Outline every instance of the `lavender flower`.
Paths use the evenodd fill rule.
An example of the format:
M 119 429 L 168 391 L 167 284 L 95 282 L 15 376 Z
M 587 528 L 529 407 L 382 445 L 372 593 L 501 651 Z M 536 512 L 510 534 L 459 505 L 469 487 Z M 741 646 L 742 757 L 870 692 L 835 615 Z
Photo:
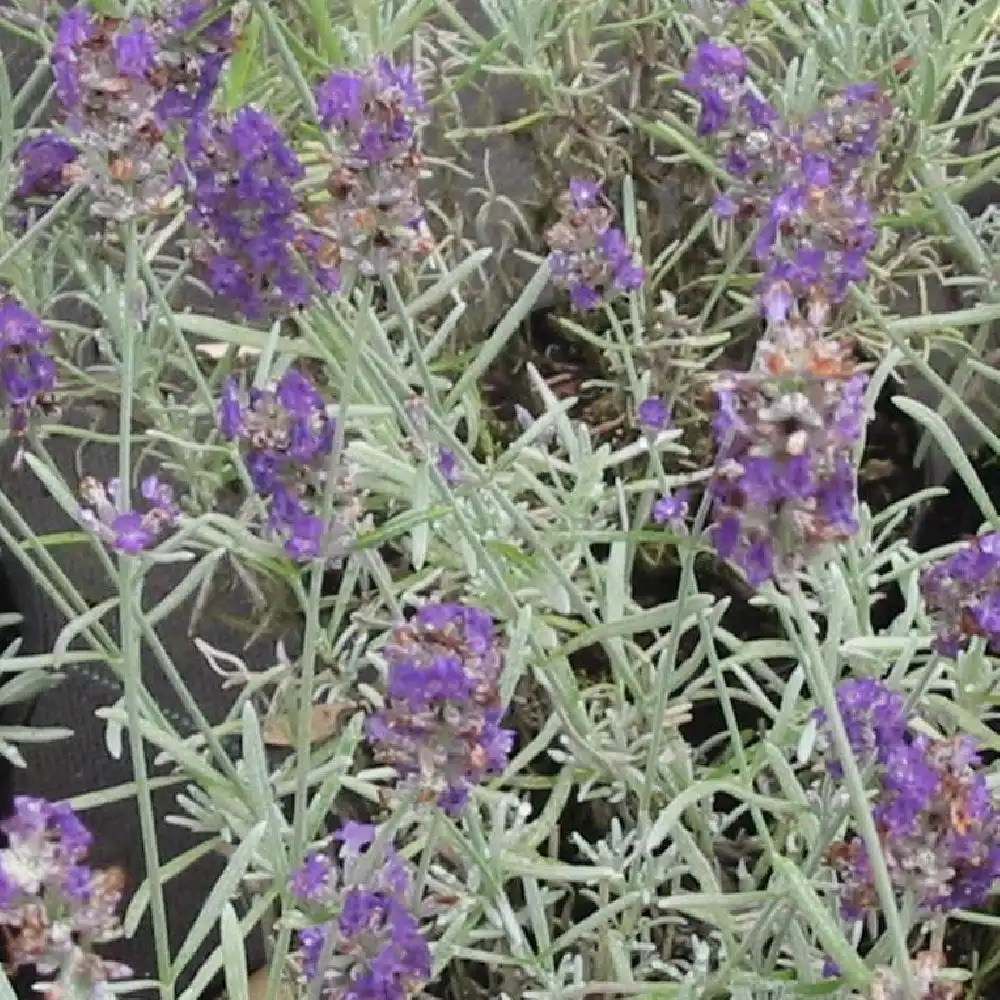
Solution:
M 307 983 L 322 979 L 320 996 L 331 1000 L 404 1000 L 417 995 L 431 976 L 430 950 L 407 900 L 411 875 L 405 862 L 390 847 L 384 857 L 372 858 L 375 828 L 367 824 L 347 823 L 337 836 L 342 845 L 338 864 L 326 855 L 312 854 L 292 878 L 293 893 L 319 923 L 299 932 L 299 949 L 295 959 L 301 979 Z
M 666 524 L 674 528 L 682 527 L 688 512 L 689 504 L 686 490 L 673 494 L 667 494 L 658 499 L 653 505 L 651 514 L 653 522 L 657 524 Z
M 459 604 L 429 604 L 396 630 L 385 654 L 389 665 L 387 707 L 368 718 L 367 737 L 381 758 L 395 765 L 405 777 L 419 784 L 448 812 L 456 812 L 465 806 L 472 786 L 505 768 L 512 745 L 513 732 L 500 728 L 503 711 L 499 689 L 504 657 L 492 620 L 485 611 Z
M 967 648 L 971 639 L 976 636 L 983 636 L 992 650 L 1000 650 L 1000 533 L 993 532 L 972 539 L 958 552 L 923 571 L 920 580 L 920 589 L 928 608 L 937 618 L 940 630 L 935 645 L 938 652 L 947 656 L 956 656 Z
M 303 233 L 296 221 L 299 204 L 292 185 L 305 175 L 301 163 L 286 143 L 280 129 L 270 117 L 252 108 L 243 108 L 230 123 L 221 119 L 192 128 L 187 144 L 187 163 L 193 182 L 193 208 L 189 217 L 202 233 L 193 254 L 206 266 L 209 284 L 216 293 L 226 296 L 249 317 L 260 317 L 273 310 L 281 311 L 305 304 L 312 294 L 307 277 L 301 272 L 292 249 Z
M 450 448 L 442 447 L 438 451 L 438 455 L 436 465 L 446 483 L 450 487 L 455 487 L 460 484 L 462 477 L 461 467 L 454 451 Z
M 268 532 L 283 543 L 286 552 L 296 561 L 325 557 L 332 560 L 343 554 L 352 537 L 358 512 L 352 499 L 337 509 L 330 523 L 321 518 L 318 507 L 334 446 L 335 424 L 327 414 L 325 400 L 308 377 L 293 369 L 286 373 L 272 390 L 252 390 L 246 400 L 231 377 L 224 386 L 220 406 L 220 429 L 225 437 L 247 444 L 243 459 L 256 492 L 268 502 Z M 349 482 L 337 484 L 345 495 L 349 495 Z
M 47 410 L 53 405 L 52 395 L 56 382 L 56 364 L 45 348 L 52 335 L 35 315 L 9 298 L 0 300 L 0 394 L 7 412 L 10 434 L 20 436 L 26 432 L 32 413 L 37 409 Z
M 35 198 L 54 198 L 66 193 L 72 185 L 75 172 L 73 168 L 79 157 L 79 152 L 72 143 L 53 132 L 47 132 L 21 144 L 17 154 L 21 171 L 21 178 L 14 196 L 20 199 Z
M 867 277 L 866 257 L 878 241 L 869 197 L 871 186 L 868 165 L 876 151 L 882 127 L 892 109 L 875 85 L 856 85 L 830 99 L 804 121 L 780 120 L 773 107 L 753 92 L 748 81 L 746 59 L 741 50 L 705 42 L 697 50 L 684 80 L 701 100 L 700 134 L 726 134 L 723 166 L 737 182 L 716 201 L 716 211 L 726 217 L 761 220 L 752 254 L 764 269 L 757 291 L 763 314 L 771 324 L 783 322 L 791 316 L 842 302 L 851 286 Z
M 72 162 L 76 179 L 89 181 L 94 195 L 92 210 L 96 215 L 120 219 L 164 210 L 167 197 L 178 179 L 167 133 L 176 125 L 190 122 L 208 108 L 223 65 L 235 42 L 229 13 L 220 14 L 206 26 L 197 39 L 188 37 L 192 13 L 207 12 L 209 5 L 167 3 L 162 14 L 150 19 L 134 18 L 127 22 L 93 13 L 86 4 L 65 11 L 60 21 L 50 58 L 67 127 L 79 156 Z
M 875 792 L 873 813 L 882 851 L 893 885 L 915 898 L 924 911 L 946 911 L 983 904 L 1000 874 L 1000 815 L 983 773 L 975 742 L 968 737 L 934 738 L 910 730 L 904 699 L 876 680 L 846 680 L 837 691 L 837 702 L 853 748 L 874 770 Z M 832 846 L 828 857 L 841 879 L 841 908 L 847 919 L 861 919 L 877 904 L 869 856 L 862 839 L 853 837 Z M 828 759 L 828 770 L 835 776 L 840 776 L 840 762 Z
M 900 970 L 887 966 L 875 966 L 874 979 L 868 991 L 873 1000 L 961 1000 L 965 992 L 963 982 L 950 978 L 947 972 L 948 958 L 943 950 L 924 950 L 919 952 L 910 961 L 912 987 L 903 982 Z
M 862 763 L 875 759 L 885 765 L 888 750 L 906 741 L 908 730 L 906 698 L 890 689 L 882 682 L 873 678 L 860 678 L 843 681 L 836 691 L 836 703 L 852 749 Z M 836 777 L 842 776 L 842 766 L 836 759 L 828 757 L 827 764 L 829 772 Z M 826 714 L 818 709 L 814 716 L 821 725 L 826 723 Z
M 193 253 L 206 267 L 210 288 L 231 300 L 247 317 L 256 318 L 306 305 L 312 294 L 312 284 L 297 259 L 296 249 L 309 259 L 315 248 L 293 185 L 304 177 L 304 169 L 274 121 L 265 114 L 247 106 L 230 121 L 220 119 L 202 122 L 193 127 L 187 140 L 187 167 L 191 177 L 193 207 L 189 217 L 201 232 Z M 314 279 L 330 292 L 339 288 L 339 273 L 314 257 Z
M 83 863 L 93 838 L 69 805 L 19 795 L 14 801 L 14 815 L 0 825 L 8 838 L 8 846 L 0 851 L 0 925 L 4 928 L 8 957 L 11 967 L 33 966 L 40 975 L 53 978 L 53 990 L 72 990 L 71 996 L 103 996 L 107 981 L 131 975 L 129 968 L 102 959 L 93 952 L 94 946 L 120 938 L 124 934 L 115 914 L 122 895 L 122 878 L 117 870 L 96 871 Z
M 714 425 L 718 447 L 712 488 L 714 503 L 714 540 L 719 556 L 736 564 L 755 588 L 772 579 L 781 583 L 809 560 L 821 554 L 828 543 L 850 537 L 858 530 L 856 473 L 852 453 L 863 433 L 863 398 L 868 376 L 857 372 L 847 346 L 822 339 L 802 325 L 788 325 L 759 343 L 751 372 L 724 376 L 715 383 L 718 410 Z
M 700 105 L 698 134 L 702 136 L 714 135 L 731 126 L 741 112 L 755 112 L 757 118 L 761 113 L 748 86 L 748 61 L 741 49 L 705 40 L 700 43 L 691 59 L 682 81 L 684 86 L 698 97 Z
M 671 416 L 670 409 L 666 402 L 658 397 L 650 397 L 639 403 L 636 413 L 640 427 L 647 433 L 655 434 L 666 429 L 670 421 Z
M 316 96 L 322 126 L 329 131 L 334 149 L 324 197 L 312 206 L 318 251 L 367 277 L 393 271 L 430 251 L 433 244 L 417 186 L 424 175 L 418 130 L 426 116 L 427 107 L 410 66 L 394 67 L 385 57 L 379 57 L 364 71 L 334 71 L 319 86 Z
M 173 498 L 173 490 L 152 474 L 143 479 L 140 485 L 140 492 L 147 505 L 145 513 L 126 507 L 127 501 L 120 479 L 114 478 L 105 487 L 92 477 L 86 477 L 81 483 L 80 490 L 83 501 L 92 509 L 82 508 L 79 516 L 85 527 L 94 533 L 113 549 L 127 555 L 137 555 L 152 548 L 165 529 L 175 524 L 180 511 Z
M 720 555 L 740 566 L 754 587 L 774 578 L 780 584 L 830 542 L 846 539 L 857 531 L 857 490 L 852 451 L 862 438 L 866 416 L 862 405 L 868 377 L 857 371 L 847 346 L 824 337 L 831 310 L 867 272 L 866 256 L 875 245 L 874 216 L 866 198 L 864 162 L 873 155 L 888 107 L 876 87 L 851 87 L 802 123 L 779 121 L 773 109 L 750 90 L 745 57 L 740 50 L 706 43 L 699 48 L 685 79 L 702 100 L 702 132 L 728 134 L 725 167 L 738 183 L 716 203 L 720 214 L 761 220 L 753 255 L 765 266 L 756 294 L 769 331 L 759 343 L 751 372 L 724 376 L 716 382 L 718 409 L 715 425 L 718 448 L 714 485 L 716 546 Z
M 349 158 L 369 166 L 396 160 L 411 153 L 416 132 L 416 118 L 426 110 L 426 104 L 420 92 L 411 66 L 394 67 L 388 59 L 379 56 L 370 68 L 362 72 L 333 72 L 320 86 L 317 93 L 317 104 L 323 127 L 337 131 Z
M 595 183 L 579 179 L 570 181 L 569 190 L 560 198 L 560 220 L 545 233 L 550 250 L 549 264 L 556 283 L 569 291 L 572 305 L 582 311 L 592 311 L 615 294 L 632 291 L 641 287 L 645 279 L 645 273 L 620 229 L 612 225 L 614 216 L 611 207 Z

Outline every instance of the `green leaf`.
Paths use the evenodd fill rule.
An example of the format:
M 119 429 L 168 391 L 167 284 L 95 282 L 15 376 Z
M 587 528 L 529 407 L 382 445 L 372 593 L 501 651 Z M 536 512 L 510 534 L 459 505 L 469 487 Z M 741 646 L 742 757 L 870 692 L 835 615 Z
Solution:
M 34 669 L 29 669 L 4 681 L 0 686 L 0 707 L 28 701 L 45 691 L 52 689 L 62 680 L 62 676 L 48 670 Z M 10 662 L 17 663 L 16 659 Z
M 18 1000 L 17 996 L 8 978 L 6 971 L 0 967 L 0 1000 Z
M 58 669 L 62 666 L 70 644 L 82 632 L 89 629 L 101 621 L 119 603 L 119 599 L 116 595 L 92 607 L 85 613 L 69 621 L 61 630 L 54 644 L 52 654 L 52 663 L 54 668 Z
M 320 45 L 322 53 L 328 63 L 330 70 L 344 66 L 344 59 L 341 44 L 334 26 L 333 15 L 334 5 L 327 0 L 308 0 L 308 4 L 311 21 Z
M 415 524 L 411 537 L 411 565 L 416 572 L 422 570 L 427 560 L 430 535 L 430 519 L 426 516 L 430 498 L 430 469 L 425 461 L 416 470 L 412 506 L 413 512 L 424 516 Z
M 161 864 L 161 882 L 165 884 L 185 871 L 193 864 L 219 847 L 224 845 L 222 840 L 217 838 L 204 841 L 167 862 Z M 132 936 L 140 923 L 150 902 L 150 886 L 148 878 L 143 880 L 130 901 L 123 918 L 123 925 L 127 936 Z M 86 797 L 80 797 L 72 801 L 78 804 Z M 104 802 L 92 802 L 94 807 L 102 806 Z
M 220 927 L 227 996 L 231 1000 L 239 1000 L 248 996 L 248 976 L 243 934 L 237 914 L 231 903 L 227 902 L 223 908 Z
M 226 553 L 226 549 L 220 548 L 207 553 L 186 574 L 180 584 L 176 587 L 162 600 L 146 613 L 146 619 L 149 626 L 154 626 L 177 610 L 216 569 L 220 561 Z
M 696 805 L 702 800 L 721 793 L 730 795 L 737 799 L 777 814 L 794 814 L 802 811 L 802 807 L 782 799 L 764 796 L 754 792 L 734 782 L 718 780 L 697 782 L 672 799 L 660 814 L 650 830 L 642 849 L 648 853 L 656 851 L 678 823 L 686 810 Z
M 994 529 L 1000 528 L 1000 517 L 987 491 L 981 482 L 963 448 L 944 419 L 924 404 L 914 399 L 900 396 L 894 396 L 892 402 L 905 414 L 911 417 L 928 431 L 942 450 L 976 502 L 985 520 L 989 520 Z
M 135 798 L 138 793 L 138 785 L 134 781 L 115 786 L 99 789 L 74 797 L 68 801 L 76 812 L 84 812 L 88 810 L 98 808 L 117 802 Z M 183 784 L 188 780 L 182 775 L 150 778 L 147 782 L 151 791 Z
M 243 705 L 241 720 L 242 758 L 255 817 L 269 816 L 276 808 L 267 769 L 267 762 L 262 733 L 257 714 L 252 702 L 248 701 Z M 270 821 L 267 825 L 270 860 L 277 867 L 279 858 L 283 857 L 284 851 L 281 841 L 281 822 Z
M 247 103 L 252 79 L 263 58 L 262 37 L 262 26 L 258 16 L 254 12 L 248 18 L 241 34 L 240 43 L 236 51 L 230 58 L 227 71 L 224 98 L 224 105 L 228 111 L 233 111 Z
M 781 877 L 794 898 L 799 911 L 808 918 L 810 928 L 814 931 L 827 955 L 840 967 L 841 977 L 856 989 L 861 989 L 872 981 L 873 975 L 846 938 L 840 926 L 797 865 L 788 859 L 775 855 L 770 860 L 775 873 Z
M 190 985 L 180 996 L 179 1000 L 201 1000 L 205 995 L 210 993 L 209 986 L 223 965 L 222 949 L 215 949 L 193 976 Z M 272 909 L 277 899 L 277 892 L 272 889 L 255 897 L 247 912 L 240 922 L 240 929 L 244 936 L 250 933 Z M 230 998 L 230 1000 L 245 1000 L 245 996 L 238 998 Z
M 266 832 L 268 823 L 264 821 L 256 825 L 234 852 L 222 874 L 208 895 L 203 906 L 176 955 L 172 967 L 175 978 L 185 969 L 212 928 L 220 919 L 223 909 L 237 893 L 248 868 L 253 861 L 260 842 Z
M 270 335 L 261 331 L 207 316 L 188 313 L 180 313 L 175 316 L 178 329 L 210 341 L 221 342 L 256 351 L 264 351 L 272 342 Z M 305 340 L 285 337 L 279 337 L 273 343 L 274 353 L 283 353 L 301 357 L 320 358 L 322 354 Z

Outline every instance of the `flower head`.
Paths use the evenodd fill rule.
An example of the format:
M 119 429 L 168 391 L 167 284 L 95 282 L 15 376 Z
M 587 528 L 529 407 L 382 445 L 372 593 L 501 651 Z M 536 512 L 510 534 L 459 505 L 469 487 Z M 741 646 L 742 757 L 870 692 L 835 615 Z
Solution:
M 64 12 L 50 56 L 56 83 L 56 92 L 77 157 L 72 160 L 75 178 L 89 183 L 93 195 L 92 210 L 97 215 L 119 219 L 163 211 L 167 197 L 178 181 L 172 148 L 166 137 L 176 125 L 188 125 L 208 108 L 223 65 L 235 42 L 229 14 L 222 13 L 194 39 L 178 26 L 177 4 L 171 0 L 153 17 L 122 20 L 96 14 L 83 4 Z M 207 3 L 193 6 L 206 11 Z
M 873 194 L 871 162 L 892 107 L 874 85 L 854 86 L 827 99 L 818 110 L 804 119 L 780 118 L 774 108 L 751 91 L 745 57 L 740 50 L 707 42 L 697 50 L 684 81 L 701 99 L 700 131 L 704 134 L 724 134 L 723 166 L 736 182 L 717 199 L 716 212 L 739 221 L 758 219 L 757 237 L 752 251 L 763 272 L 756 290 L 762 314 L 770 324 L 782 324 L 791 318 L 842 303 L 851 287 L 867 276 L 866 258 L 878 241 L 870 199 Z
M 193 255 L 204 265 L 212 291 L 229 298 L 247 317 L 256 318 L 306 305 L 314 293 L 312 280 L 331 291 L 339 287 L 339 273 L 312 256 L 311 233 L 305 221 L 294 185 L 304 177 L 304 169 L 274 120 L 262 112 L 246 106 L 230 120 L 221 118 L 192 127 L 187 143 L 187 160 L 193 203 L 190 218 L 199 232 Z
M 48 409 L 52 404 L 52 393 L 56 385 L 56 364 L 45 348 L 53 335 L 35 315 L 11 299 L 0 299 L 0 394 L 7 412 L 11 434 L 18 436 L 23 435 L 27 430 L 32 413 L 39 409 Z
M 555 282 L 569 291 L 571 304 L 580 311 L 592 311 L 612 296 L 641 288 L 645 278 L 645 272 L 621 230 L 613 225 L 613 212 L 597 185 L 590 181 L 575 179 L 570 182 L 569 189 L 560 199 L 560 220 L 545 233 L 550 250 L 549 263 Z
M 1000 533 L 993 532 L 972 539 L 958 552 L 923 571 L 920 580 L 920 588 L 927 606 L 940 624 L 935 648 L 943 655 L 954 656 L 966 649 L 971 639 L 977 636 L 984 637 L 991 649 L 1000 650 Z
M 322 82 L 316 93 L 322 126 L 328 130 L 334 151 L 324 197 L 312 207 L 317 252 L 368 277 L 394 271 L 430 251 L 433 243 L 417 185 L 424 175 L 418 133 L 428 110 L 410 65 L 395 66 L 386 58 L 380 57 L 360 71 L 335 71 Z
M 905 741 L 908 730 L 908 715 L 905 698 L 874 678 L 856 678 L 842 682 L 836 692 L 837 707 L 844 725 L 852 749 L 862 763 L 873 758 L 884 764 L 889 750 Z M 842 773 L 841 764 L 832 756 L 827 763 L 829 772 L 839 777 Z M 815 716 L 820 725 L 827 722 L 825 713 L 818 709 Z
M 910 893 L 926 912 L 982 905 L 1000 874 L 1000 814 L 981 768 L 981 762 L 975 742 L 968 737 L 933 738 L 911 730 L 904 699 L 877 680 L 846 680 L 837 690 L 837 704 L 853 748 L 874 771 L 873 816 L 878 830 L 882 853 L 895 888 Z M 832 846 L 828 855 L 841 880 L 841 904 L 845 918 L 860 919 L 875 907 L 877 899 L 868 851 L 859 837 L 853 837 Z M 828 768 L 835 777 L 841 773 L 839 760 L 828 761 Z
M 358 512 L 352 498 L 336 509 L 330 523 L 321 518 L 318 507 L 334 446 L 335 424 L 328 414 L 325 400 L 309 378 L 291 368 L 272 389 L 251 391 L 245 399 L 232 378 L 223 387 L 219 418 L 223 435 L 244 445 L 243 459 L 256 493 L 267 502 L 267 526 L 272 536 L 282 541 L 286 552 L 295 560 L 337 559 L 349 544 Z M 349 483 L 341 483 L 346 496 Z
M 382 758 L 394 764 L 402 774 L 433 796 L 446 811 L 459 811 L 467 801 L 471 787 L 489 774 L 501 773 L 507 762 L 514 734 L 500 726 L 503 713 L 499 688 L 504 659 L 493 621 L 486 612 L 461 604 L 429 604 L 396 630 L 385 653 L 389 665 L 387 706 L 368 719 L 367 738 Z
M 122 892 L 122 880 L 117 870 L 96 871 L 83 863 L 93 838 L 69 805 L 21 795 L 14 799 L 14 814 L 0 825 L 8 839 L 8 846 L 0 851 L 0 926 L 4 927 L 7 958 L 13 967 L 34 966 L 40 975 L 54 980 L 53 989 L 79 988 L 71 995 L 101 995 L 107 980 L 129 975 L 130 970 L 102 959 L 93 952 L 93 946 L 120 938 L 123 932 L 116 915 Z
M 716 381 L 717 409 L 715 424 L 717 451 L 713 483 L 714 535 L 718 555 L 742 568 L 752 586 L 760 586 L 772 578 L 780 583 L 831 542 L 851 537 L 858 530 L 856 473 L 852 453 L 861 438 L 865 422 L 863 399 L 868 377 L 857 371 L 848 346 L 827 340 L 800 324 L 781 327 L 759 343 L 752 371 L 724 376 Z
M 153 547 L 161 534 L 176 522 L 180 511 L 173 498 L 173 490 L 153 474 L 143 479 L 139 489 L 146 504 L 145 512 L 127 508 L 127 497 L 119 479 L 114 478 L 105 486 L 90 476 L 81 481 L 80 492 L 86 507 L 82 508 L 79 515 L 83 524 L 113 549 L 127 555 L 137 555 Z
M 384 856 L 375 858 L 371 855 L 375 829 L 362 824 L 347 824 L 338 837 L 344 844 L 338 864 L 324 855 L 311 855 L 303 867 L 293 874 L 293 893 L 319 922 L 300 931 L 296 964 L 305 983 L 321 979 L 320 996 L 334 1000 L 403 1000 L 416 995 L 430 977 L 430 950 L 407 900 L 410 883 L 409 867 L 390 847 Z

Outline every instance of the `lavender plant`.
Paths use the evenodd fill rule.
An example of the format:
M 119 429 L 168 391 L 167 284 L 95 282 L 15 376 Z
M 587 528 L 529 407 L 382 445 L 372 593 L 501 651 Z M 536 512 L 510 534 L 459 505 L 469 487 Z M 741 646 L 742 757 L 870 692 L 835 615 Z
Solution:
M 991 996 L 997 962 L 989 928 L 998 872 L 992 691 L 996 681 L 997 505 L 982 461 L 957 442 L 955 416 L 995 455 L 1000 437 L 965 385 L 997 382 L 987 344 L 997 312 L 990 224 L 962 207 L 997 174 L 984 111 L 970 105 L 992 56 L 993 6 L 806 4 L 462 1 L 419 4 L 81 4 L 62 11 L 21 0 L 0 12 L 5 37 L 34 45 L 38 68 L 17 82 L 0 68 L 0 388 L 11 447 L 0 452 L 0 567 L 16 585 L 1 625 L 21 632 L 0 656 L 0 752 L 17 767 L 0 863 L 5 968 L 66 999 L 155 991 L 164 1000 L 251 996 L 378 1000 L 438 996 L 834 996 L 920 999 Z M 943 547 L 919 553 L 909 523 L 935 509 L 914 465 L 931 439 L 975 507 L 964 526 L 953 495 Z M 124 779 L 113 787 L 79 787 L 57 747 L 95 709 L 105 746 L 86 744 L 85 759 L 114 758 Z M 128 846 L 136 884 L 86 860 Z M 933 353 L 964 340 L 954 374 L 939 374 Z M 916 286 L 917 315 L 897 315 L 905 282 Z M 915 374 L 942 397 L 940 409 L 916 399 Z M 124 802 L 129 824 L 100 826 L 102 811 Z M 886 446 L 909 479 L 890 490 Z M 959 154 L 960 128 L 979 130 L 977 151 Z M 39 722 L 13 709 L 41 696 Z M 934 307 L 932 286 L 961 300 Z

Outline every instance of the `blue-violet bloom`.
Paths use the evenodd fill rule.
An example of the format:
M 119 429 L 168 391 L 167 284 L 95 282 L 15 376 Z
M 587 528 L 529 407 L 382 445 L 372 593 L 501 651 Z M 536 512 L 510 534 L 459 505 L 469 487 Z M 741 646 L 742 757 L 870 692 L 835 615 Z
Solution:
M 559 201 L 560 218 L 545 234 L 550 249 L 549 264 L 556 285 L 568 290 L 573 307 L 583 312 L 592 311 L 618 294 L 630 292 L 641 288 L 645 279 L 645 272 L 635 252 L 620 229 L 614 225 L 614 214 L 609 203 L 595 182 L 574 178 Z
M 500 726 L 504 710 L 500 698 L 500 682 L 505 655 L 492 618 L 483 610 L 462 604 L 435 603 L 424 606 L 410 621 L 396 629 L 384 653 L 388 663 L 388 688 L 385 708 L 368 718 L 367 737 L 380 758 L 396 766 L 402 775 L 448 812 L 457 812 L 465 806 L 472 787 L 491 774 L 501 773 L 508 761 L 514 734 Z

